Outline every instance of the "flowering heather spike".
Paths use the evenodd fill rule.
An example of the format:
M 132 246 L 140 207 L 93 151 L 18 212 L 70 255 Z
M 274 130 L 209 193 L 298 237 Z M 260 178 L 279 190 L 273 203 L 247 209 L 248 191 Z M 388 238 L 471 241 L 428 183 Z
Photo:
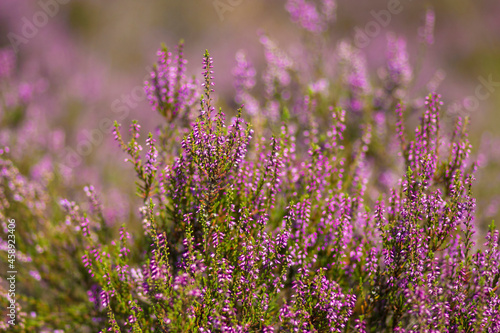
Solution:
M 426 100 L 426 110 L 421 119 L 421 125 L 415 129 L 415 140 L 411 141 L 406 147 L 405 154 L 407 161 L 407 165 L 413 170 L 421 174 L 424 179 L 429 179 L 433 177 L 436 171 L 438 161 L 440 141 L 440 137 L 439 110 L 442 103 L 438 94 L 430 94 Z
M 203 68 L 204 83 L 202 84 L 204 91 L 205 98 L 204 98 L 203 102 L 206 108 L 205 111 L 202 106 L 202 114 L 204 111 L 208 113 L 208 117 L 210 117 L 215 109 L 211 104 L 212 100 L 211 93 L 214 92 L 213 86 L 215 85 L 213 81 L 213 60 L 210 56 L 208 50 L 206 50 L 203 59 L 202 69 Z
M 360 111 L 363 106 L 363 97 L 371 91 L 366 66 L 366 60 L 359 50 L 355 48 L 346 41 L 343 41 L 339 44 L 337 52 L 342 68 L 342 77 L 345 84 L 349 93 L 348 99 L 349 97 L 348 107 L 354 111 Z
M 0 79 L 4 78 L 8 78 L 11 76 L 15 66 L 15 56 L 14 52 L 10 49 L 6 48 L 8 49 L 0 49 Z
M 235 86 L 238 94 L 243 90 L 250 90 L 255 86 L 256 82 L 255 78 L 256 74 L 256 70 L 252 65 L 247 59 L 246 54 L 240 50 L 236 55 L 237 66 L 233 70 L 233 74 L 235 77 Z
M 109 305 L 109 296 L 107 292 L 103 290 L 100 294 L 101 301 L 101 305 L 105 308 L 107 308 Z
M 336 11 L 337 7 L 336 0 L 322 0 L 322 11 L 327 21 L 332 21 L 335 19 L 336 15 Z
M 387 59 L 387 68 L 389 81 L 388 89 L 392 91 L 394 88 L 407 87 L 412 78 L 412 70 L 409 63 L 409 57 L 406 48 L 406 40 L 401 37 L 397 37 L 392 34 L 388 34 L 387 38 L 388 42 Z
M 94 273 L 92 271 L 92 267 L 91 262 L 86 253 L 83 257 L 82 255 L 82 261 L 83 263 L 85 268 L 88 269 L 88 273 L 93 277 L 94 277 Z
M 405 134 L 404 119 L 404 115 L 405 107 L 404 106 L 401 102 L 397 104 L 396 109 L 396 115 L 397 119 L 396 124 L 396 134 L 398 137 L 400 141 L 401 145 L 401 149 L 404 153 L 406 150 L 406 141 Z
M 199 94 L 196 88 L 196 81 L 186 79 L 186 61 L 183 56 L 183 42 L 181 41 L 178 46 L 178 51 L 174 60 L 172 54 L 166 47 L 162 47 L 157 53 L 158 61 L 150 75 L 150 81 L 145 81 L 145 91 L 152 108 L 164 116 L 167 122 L 171 122 L 180 116 L 194 105 L 199 98 Z
M 302 274 L 299 269 L 299 277 L 294 287 L 296 296 L 290 305 L 285 305 L 280 311 L 280 319 L 286 328 L 296 331 L 319 331 L 342 332 L 348 321 L 353 311 L 354 306 L 356 302 L 356 296 L 343 294 L 340 288 L 335 282 L 331 282 L 326 279 L 322 270 L 310 281 L 306 281 L 308 273 L 305 269 Z M 311 303 L 307 302 L 308 299 L 313 301 Z
M 140 126 L 137 121 L 134 120 L 130 127 L 131 140 L 126 144 L 123 139 L 119 130 L 120 126 L 115 122 L 114 135 L 115 139 L 121 147 L 130 157 L 124 160 L 127 162 L 131 162 L 134 166 L 137 175 L 140 179 L 142 183 L 137 183 L 137 194 L 146 201 L 156 189 L 156 174 L 159 163 L 158 158 L 158 152 L 154 142 L 156 141 L 150 132 L 145 142 L 148 147 L 148 151 L 145 156 L 145 161 L 142 160 L 140 153 L 143 149 L 141 145 L 137 142 L 140 136 Z
M 290 85 L 291 81 L 291 77 L 289 72 L 293 64 L 292 59 L 281 50 L 269 37 L 262 35 L 260 39 L 261 44 L 264 46 L 265 56 L 267 63 L 267 68 L 263 75 L 263 79 L 267 95 L 270 97 Z
M 430 46 L 434 43 L 434 32 L 435 18 L 435 14 L 433 10 L 429 8 L 426 12 L 425 21 L 424 26 L 419 29 L 419 36 L 422 42 Z
M 87 217 L 83 215 L 81 223 L 81 228 L 82 232 L 85 237 L 90 237 L 89 228 L 88 230 L 89 225 L 89 221 Z
M 290 14 L 293 22 L 297 23 L 303 28 L 311 32 L 315 33 L 319 33 L 323 32 L 326 28 L 326 23 L 323 17 L 319 14 L 315 4 L 305 0 L 288 0 L 285 7 Z M 333 12 L 336 4 L 332 1 L 323 1 L 323 4 L 326 16 L 331 19 L 333 16 Z
M 256 116 L 259 110 L 259 104 L 257 100 L 251 95 L 249 91 L 255 86 L 256 82 L 255 75 L 256 77 L 256 71 L 250 62 L 246 59 L 246 55 L 243 51 L 239 51 L 236 55 L 236 60 L 237 64 L 233 69 L 233 75 L 235 79 L 234 83 L 236 91 L 235 99 L 236 103 L 245 105 L 245 109 L 247 113 L 253 116 Z
M 91 185 L 89 186 L 85 186 L 84 189 L 85 193 L 91 204 L 92 211 L 102 217 L 102 205 L 93 186 Z
M 146 177 L 154 177 L 155 173 L 157 169 L 157 164 L 158 152 L 154 144 L 155 140 L 156 141 L 153 137 L 151 133 L 150 132 L 147 141 L 146 139 L 146 144 L 149 148 L 149 149 L 146 155 L 146 160 L 144 166 L 144 170 Z

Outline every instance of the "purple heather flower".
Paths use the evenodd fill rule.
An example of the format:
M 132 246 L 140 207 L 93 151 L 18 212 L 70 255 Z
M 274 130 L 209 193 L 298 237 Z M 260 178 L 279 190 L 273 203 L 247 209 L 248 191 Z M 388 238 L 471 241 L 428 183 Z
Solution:
M 91 204 L 92 211 L 98 214 L 102 212 L 102 205 L 97 196 L 97 194 L 93 186 L 89 185 L 84 187 L 84 191 L 87 197 Z
M 102 290 L 100 294 L 101 302 L 102 307 L 107 308 L 109 304 L 109 295 L 107 291 Z
M 342 332 L 353 311 L 357 296 L 344 294 L 338 284 L 332 281 L 326 279 L 322 270 L 309 281 L 306 280 L 308 274 L 307 270 L 299 269 L 299 277 L 294 283 L 293 288 L 296 294 L 294 298 L 290 303 L 283 306 L 280 310 L 280 320 L 296 331 L 310 330 L 314 329 L 310 323 L 318 317 L 324 319 L 327 325 L 324 328 L 331 332 Z M 313 300 L 313 307 L 308 311 L 307 300 Z M 303 323 L 303 326 L 298 326 L 299 321 Z
M 82 256 L 82 261 L 84 265 L 84 266 L 88 271 L 88 272 L 91 276 L 95 276 L 94 275 L 92 268 L 91 259 L 90 260 L 86 253 L 85 255 Z
M 253 116 L 257 115 L 260 107 L 258 101 L 248 92 L 256 85 L 256 71 L 250 62 L 246 59 L 246 55 L 243 51 L 239 51 L 236 55 L 236 60 L 237 64 L 233 69 L 233 75 L 235 79 L 235 83 L 234 83 L 236 91 L 235 99 L 236 103 L 240 104 L 244 104 L 246 112 Z
M 363 107 L 363 99 L 371 90 L 367 72 L 366 61 L 365 57 L 362 55 L 361 51 L 355 48 L 346 41 L 342 41 L 338 46 L 337 52 L 339 59 L 342 71 L 341 75 L 346 86 L 346 90 L 349 94 L 348 99 L 348 105 L 351 110 L 356 111 L 361 111 Z
M 419 29 L 419 36 L 422 42 L 426 43 L 428 45 L 432 45 L 434 42 L 434 32 L 435 18 L 435 14 L 433 10 L 432 9 L 428 9 L 426 13 L 424 26 Z
M 236 55 L 237 66 L 233 69 L 233 74 L 235 78 L 235 85 L 237 92 L 237 95 L 240 90 L 251 90 L 255 86 L 256 82 L 256 70 L 252 65 L 247 59 L 246 55 L 243 51 L 239 51 Z
M 322 0 L 322 7 L 321 9 L 326 19 L 326 20 L 331 21 L 335 19 L 336 11 L 337 7 L 336 0 Z
M 406 47 L 406 40 L 401 37 L 397 37 L 392 34 L 388 34 L 387 38 L 388 42 L 387 61 L 387 68 L 389 83 L 388 89 L 392 90 L 392 89 L 400 87 L 407 87 L 412 78 L 412 70 L 409 62 L 409 58 Z
M 413 111 L 422 107 L 423 115 L 413 135 L 405 130 L 403 105 L 390 96 L 388 104 L 396 108 L 394 116 L 384 104 L 371 104 L 371 91 L 363 55 L 346 43 L 339 45 L 343 86 L 338 89 L 322 71 L 309 82 L 302 76 L 292 84 L 291 72 L 296 69 L 289 58 L 264 36 L 268 67 L 265 74 L 265 109 L 290 117 L 279 127 L 263 128 L 257 124 L 256 139 L 240 114 L 229 120 L 214 102 L 213 60 L 206 51 L 203 61 L 203 92 L 199 110 L 183 102 L 179 88 L 186 81 L 181 49 L 177 58 L 165 51 L 159 53 L 160 59 L 149 86 L 153 107 L 170 121 L 190 110 L 194 117 L 189 132 L 173 131 L 174 148 L 166 147 L 163 135 L 182 121 L 147 138 L 144 156 L 139 142 L 139 124 L 131 124 L 131 141 L 125 145 L 117 128 L 115 135 L 133 163 L 142 188 L 149 189 L 140 212 L 146 236 L 136 244 L 150 243 L 139 256 L 130 256 L 129 234 L 121 227 L 118 239 L 109 246 L 98 244 L 109 235 L 97 235 L 98 225 L 69 200 L 60 201 L 67 218 L 82 229 L 87 247 L 81 259 L 86 278 L 100 282 L 100 288 L 87 287 L 90 301 L 102 303 L 94 311 L 108 318 L 107 329 L 116 332 L 125 324 L 130 331 L 149 330 L 227 332 L 275 331 L 306 332 L 385 331 L 418 332 L 458 331 L 464 327 L 472 332 L 498 328 L 499 232 L 491 229 L 480 252 L 474 249 L 475 202 L 471 193 L 474 166 L 469 163 L 470 147 L 461 118 L 450 141 L 443 140 L 439 121 L 440 95 L 430 94 L 424 105 L 410 104 Z M 23 212 L 33 212 L 43 221 L 45 212 L 36 202 L 43 192 L 9 162 L 10 153 L 0 155 L 0 173 L 4 186 L 0 188 L 1 218 L 30 200 Z M 404 45 L 394 38 L 389 54 L 387 80 L 400 87 L 407 85 L 412 75 Z M 256 72 L 242 54 L 238 54 L 235 72 L 238 103 L 250 104 L 248 91 L 254 88 Z M 317 1 L 314 8 L 319 23 L 333 16 L 335 1 Z M 392 165 L 392 148 L 379 151 L 395 138 L 400 140 L 402 165 Z M 329 105 L 345 104 L 346 110 L 369 111 L 366 123 L 357 124 L 363 117 L 349 118 L 349 112 Z M 84 188 L 95 212 L 101 208 L 92 186 Z M 312 16 L 292 8 L 300 25 Z M 379 196 L 378 178 L 391 190 Z M 35 249 L 40 253 L 58 242 Z M 313 2 L 288 1 L 297 6 Z M 1 241 L 0 249 L 7 250 L 7 244 Z M 36 265 L 43 256 L 33 256 Z M 347 130 L 349 119 L 356 125 Z
M 285 7 L 291 16 L 292 21 L 299 24 L 303 28 L 314 33 L 320 33 L 326 30 L 327 21 L 325 19 L 331 20 L 334 16 L 335 6 L 335 2 L 331 0 L 324 0 L 323 3 L 322 13 L 326 17 L 322 17 L 314 3 L 306 0 L 288 0 Z
M 16 60 L 14 52 L 10 49 L 6 48 L 7 49 L 0 49 L 0 79 L 5 78 L 7 78 L 11 76 L 16 64 Z
M 152 176 L 157 169 L 157 164 L 158 152 L 154 144 L 154 142 L 157 140 L 153 139 L 151 133 L 146 141 L 146 144 L 149 148 L 145 158 L 146 160 L 144 164 L 144 171 L 147 176 Z
M 150 75 L 151 77 L 150 81 L 145 82 L 145 91 L 148 98 L 153 109 L 165 117 L 168 122 L 170 122 L 186 110 L 193 106 L 199 98 L 196 81 L 186 79 L 186 65 L 187 61 L 183 58 L 183 42 L 178 45 L 178 53 L 174 60 L 172 54 L 164 47 L 157 52 L 158 62 Z
M 267 63 L 267 68 L 263 75 L 263 79 L 265 86 L 266 92 L 269 97 L 272 97 L 275 93 L 280 91 L 291 83 L 291 77 L 289 72 L 292 68 L 293 62 L 290 57 L 276 45 L 269 37 L 262 35 L 260 39 L 261 44 L 264 46 L 265 52 L 265 56 Z

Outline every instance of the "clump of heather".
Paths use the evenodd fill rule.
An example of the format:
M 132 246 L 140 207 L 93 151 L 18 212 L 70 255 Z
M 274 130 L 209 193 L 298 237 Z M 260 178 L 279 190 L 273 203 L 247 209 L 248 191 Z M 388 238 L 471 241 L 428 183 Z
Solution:
M 498 230 L 492 225 L 481 250 L 475 245 L 474 215 L 475 203 L 471 188 L 476 167 L 470 158 L 471 147 L 467 138 L 467 120 L 458 119 L 454 130 L 449 135 L 440 123 L 441 96 L 430 93 L 420 108 L 422 119 L 411 135 L 406 129 L 407 110 L 401 100 L 385 118 L 393 121 L 376 140 L 389 136 L 397 142 L 399 166 L 391 170 L 400 174 L 388 191 L 379 191 L 376 197 L 368 191 L 368 184 L 376 182 L 369 167 L 376 161 L 373 139 L 380 124 L 374 119 L 363 122 L 356 131 L 361 137 L 352 143 L 347 140 L 349 115 L 340 107 L 328 106 L 328 124 L 318 124 L 313 115 L 320 106 L 311 94 L 304 97 L 309 112 L 307 124 L 295 124 L 293 120 L 283 122 L 274 135 L 266 138 L 266 130 L 257 135 L 244 118 L 245 106 L 238 110 L 230 121 L 214 101 L 213 61 L 207 51 L 203 58 L 203 90 L 198 108 L 185 109 L 197 115 L 176 149 L 165 151 L 156 144 L 154 135 L 148 134 L 146 154 L 140 154 L 140 126 L 135 121 L 130 128 L 130 141 L 125 143 L 118 124 L 114 133 L 138 175 L 138 193 L 145 205 L 140 208 L 143 228 L 148 241 L 139 266 L 130 260 L 131 237 L 124 228 L 120 232 L 120 239 L 108 245 L 95 241 L 98 231 L 89 229 L 85 219 L 82 229 L 88 249 L 82 259 L 89 273 L 99 284 L 99 306 L 109 314 L 102 331 L 284 332 L 453 331 L 493 331 L 499 327 L 499 268 Z M 401 87 L 408 83 L 411 73 L 403 56 L 394 61 L 392 54 L 405 46 L 396 40 L 389 40 L 392 46 L 388 80 Z M 237 75 L 250 79 L 252 74 L 244 57 L 239 54 Z M 247 99 L 245 81 L 237 81 L 241 99 Z M 301 133 L 297 131 L 298 125 L 307 129 Z
M 260 77 L 243 50 L 236 54 L 235 79 L 235 111 L 219 109 L 214 81 L 214 62 L 207 50 L 203 56 L 201 81 L 188 77 L 182 41 L 173 53 L 163 46 L 144 89 L 152 107 L 163 119 L 154 133 L 143 134 L 139 123 L 133 120 L 127 132 L 116 122 L 113 134 L 136 175 L 140 233 L 133 233 L 133 226 L 123 224 L 119 229 L 109 220 L 95 187 L 84 187 L 89 209 L 69 198 L 72 192 L 63 187 L 56 157 L 45 152 L 47 168 L 32 168 L 21 154 L 11 154 L 7 144 L 0 148 L 0 216 L 19 220 L 18 259 L 24 263 L 19 292 L 20 332 L 66 330 L 116 332 L 491 332 L 500 331 L 500 237 L 493 222 L 484 238 L 476 234 L 476 205 L 473 189 L 476 168 L 467 134 L 468 119 L 457 118 L 453 128 L 447 128 L 441 120 L 443 104 L 441 95 L 431 91 L 415 98 L 410 92 L 417 74 L 403 38 L 389 33 L 385 67 L 379 70 L 377 80 L 370 76 L 365 54 L 346 39 L 331 47 L 324 38 L 335 16 L 335 1 L 290 0 L 285 7 L 309 40 L 293 56 L 265 34 L 260 35 L 267 66 Z M 2 121 L 21 127 L 24 122 L 11 115 L 25 110 L 24 94 L 13 94 L 2 106 Z M 5 80 L 13 71 L 11 55 L 0 53 L 0 83 L 17 92 L 14 82 Z M 419 36 L 424 45 L 432 44 L 433 14 L 430 10 Z M 2 305 L 8 301 L 4 284 L 0 284 Z M 22 138 L 15 130 L 11 139 L 1 138 L 3 143 Z M 2 240 L 7 231 L 3 224 Z

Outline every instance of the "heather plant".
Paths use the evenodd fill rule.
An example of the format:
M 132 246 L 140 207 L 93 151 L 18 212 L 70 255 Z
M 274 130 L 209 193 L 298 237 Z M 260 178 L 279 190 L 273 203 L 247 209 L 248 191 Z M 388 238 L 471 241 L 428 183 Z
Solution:
M 467 134 L 468 119 L 457 118 L 454 128 L 447 128 L 441 120 L 442 97 L 433 91 L 414 97 L 411 91 L 419 66 L 413 68 L 404 37 L 388 34 L 386 64 L 375 80 L 370 74 L 364 52 L 345 39 L 334 45 L 328 45 L 328 29 L 335 17 L 335 1 L 288 1 L 285 6 L 307 40 L 293 56 L 264 33 L 259 35 L 267 63 L 260 77 L 243 50 L 237 53 L 234 79 L 236 111 L 224 112 L 218 105 L 214 87 L 214 62 L 207 50 L 203 57 L 201 82 L 188 77 L 181 41 L 174 53 L 163 46 L 144 89 L 152 108 L 163 119 L 154 132 L 142 137 L 140 124 L 133 120 L 128 135 L 117 122 L 113 135 L 135 173 L 142 234 L 125 224 L 117 230 L 104 213 L 105 207 L 94 187 L 85 187 L 89 210 L 69 198 L 73 195 L 64 185 L 49 148 L 39 147 L 39 155 L 48 157 L 49 172 L 30 173 L 32 160 L 1 148 L 1 215 L 19 220 L 18 260 L 24 264 L 19 289 L 20 332 L 64 330 L 118 332 L 500 332 L 500 244 L 499 231 L 492 222 L 484 240 L 477 236 L 473 187 L 476 167 Z M 420 37 L 423 45 L 432 44 L 433 13 L 429 11 Z M 22 126 L 23 122 L 2 104 L 2 121 Z M 24 102 L 16 101 L 14 111 L 23 113 Z M 0 78 L 13 67 L 0 66 Z M 17 140 L 22 132 L 12 131 L 12 140 Z M 2 304 L 9 300 L 2 288 Z M 6 87 L 16 89 L 12 81 Z
M 215 109 L 213 95 L 212 60 L 207 52 L 203 59 L 203 88 L 198 115 L 176 149 L 159 152 L 151 133 L 146 141 L 147 153 L 141 159 L 138 123 L 131 124 L 131 140 L 125 144 L 117 124 L 115 134 L 138 174 L 138 194 L 145 202 L 141 209 L 144 231 L 150 243 L 141 266 L 132 266 L 128 256 L 130 244 L 127 232 L 122 229 L 120 240 L 108 246 L 94 241 L 94 232 L 82 225 L 89 249 L 83 259 L 91 274 L 100 282 L 100 306 L 108 312 L 108 331 L 219 331 L 223 332 L 280 331 L 327 332 L 409 331 L 494 331 L 499 328 L 498 259 L 498 230 L 491 226 L 482 250 L 474 248 L 474 200 L 471 190 L 475 165 L 471 160 L 465 120 L 459 119 L 451 135 L 443 136 L 439 116 L 441 102 L 439 94 L 430 93 L 422 107 L 421 123 L 410 137 L 405 128 L 406 112 L 403 102 L 397 104 L 388 119 L 394 119 L 392 137 L 399 142 L 401 176 L 393 187 L 374 202 L 366 195 L 367 185 L 372 179 L 369 168 L 374 121 L 360 125 L 361 138 L 352 144 L 345 141 L 347 113 L 339 108 L 328 107 L 330 118 L 326 133 L 321 132 L 313 117 L 316 106 L 312 97 L 305 97 L 311 112 L 301 146 L 307 149 L 297 149 L 297 133 L 293 121 L 283 122 L 277 134 L 267 140 L 263 134 L 253 138 L 254 132 L 244 120 L 240 109 L 227 127 L 224 112 Z M 239 55 L 239 66 L 246 60 Z

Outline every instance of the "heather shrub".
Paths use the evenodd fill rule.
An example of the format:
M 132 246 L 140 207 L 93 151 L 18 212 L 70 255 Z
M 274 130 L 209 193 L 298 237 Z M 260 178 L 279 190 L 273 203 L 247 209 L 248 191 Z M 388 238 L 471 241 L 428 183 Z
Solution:
M 369 74 L 364 53 L 346 39 L 330 46 L 327 36 L 335 17 L 333 1 L 288 1 L 286 8 L 308 39 L 292 57 L 265 33 L 259 34 L 267 64 L 260 78 L 243 50 L 237 53 L 234 74 L 235 101 L 220 104 L 214 89 L 214 60 L 204 52 L 201 79 L 187 77 L 182 41 L 174 52 L 162 46 L 144 89 L 152 107 L 163 119 L 154 132 L 144 135 L 138 122 L 133 120 L 127 133 L 115 122 L 114 137 L 136 175 L 136 193 L 142 202 L 138 210 L 143 233 L 135 233 L 132 225 L 109 223 L 97 191 L 90 185 L 84 188 L 90 209 L 74 201 L 74 188 L 66 183 L 50 147 L 32 145 L 48 166 L 43 174 L 31 172 L 35 158 L 27 159 L 4 148 L 0 151 L 1 175 L 0 217 L 17 219 L 18 259 L 23 264 L 18 287 L 19 332 L 64 330 L 118 332 L 500 332 L 499 231 L 492 222 L 484 239 L 476 234 L 474 175 L 477 170 L 466 131 L 469 119 L 457 117 L 452 128 L 441 122 L 442 96 L 430 90 L 415 97 L 411 89 L 417 72 L 413 69 L 404 38 L 388 34 L 386 64 L 375 80 Z M 14 107 L 2 107 L 2 121 L 12 128 L 23 125 L 23 101 L 14 101 Z M 423 47 L 432 43 L 433 14 L 429 12 L 421 35 Z M 10 133 L 10 146 L 25 138 L 21 128 Z M 10 89 L 17 89 L 13 79 L 0 82 Z M 2 307 L 8 303 L 7 290 L 1 289 Z M 7 228 L 4 222 L 1 239 L 7 239 Z M 221 109 L 221 104 L 235 106 L 234 110 Z
M 380 125 L 369 119 L 353 131 L 362 135 L 352 143 L 346 139 L 348 114 L 339 107 L 318 111 L 329 115 L 329 121 L 319 126 L 314 118 L 318 98 L 309 92 L 305 97 L 309 113 L 309 123 L 285 119 L 274 136 L 256 135 L 239 111 L 227 125 L 223 110 L 214 108 L 212 60 L 207 52 L 203 59 L 203 86 L 198 115 L 189 128 L 169 126 L 172 121 L 182 122 L 195 107 L 182 102 L 196 91 L 179 89 L 189 85 L 178 68 L 183 62 L 181 52 L 174 63 L 166 49 L 159 52 L 159 63 L 167 65 L 152 72 L 152 81 L 147 85 L 153 107 L 167 117 L 160 135 L 172 138 L 186 132 L 184 137 L 159 146 L 150 133 L 146 141 L 146 154 L 141 159 L 138 123 L 131 124 L 129 142 L 125 144 L 118 124 L 114 134 L 136 170 L 138 194 L 145 201 L 141 210 L 144 230 L 150 246 L 144 249 L 143 263 L 134 267 L 128 257 L 130 236 L 122 229 L 120 240 L 108 246 L 92 241 L 94 233 L 82 225 L 89 247 L 83 259 L 90 272 L 100 283 L 102 307 L 108 311 L 108 330 L 113 331 L 266 331 L 416 331 L 479 331 L 498 329 L 498 232 L 492 224 L 482 251 L 474 247 L 474 199 L 471 192 L 475 164 L 470 162 L 470 145 L 467 138 L 466 121 L 459 119 L 450 135 L 443 135 L 439 119 L 440 95 L 430 93 L 421 109 L 421 121 L 411 135 L 406 131 L 405 108 L 401 101 L 395 105 L 384 134 L 397 142 L 399 154 L 399 178 L 389 190 L 367 194 L 368 184 L 383 182 L 373 177 L 371 169 L 382 149 L 372 146 L 373 128 Z

